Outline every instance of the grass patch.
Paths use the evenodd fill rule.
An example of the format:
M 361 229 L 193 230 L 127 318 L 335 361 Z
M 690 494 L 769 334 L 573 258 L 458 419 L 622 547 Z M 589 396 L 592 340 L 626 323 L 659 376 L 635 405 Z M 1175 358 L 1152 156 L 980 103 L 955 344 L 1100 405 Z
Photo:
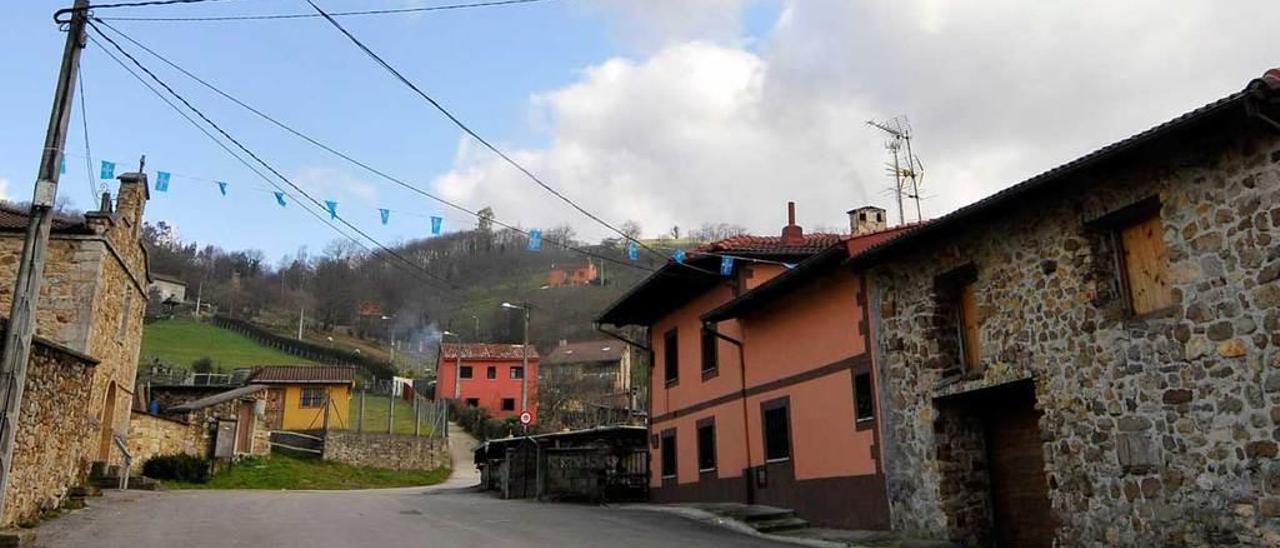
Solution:
M 311 361 L 260 345 L 248 338 L 235 332 L 190 319 L 171 319 L 152 322 L 144 327 L 142 348 L 139 354 L 139 364 L 148 364 L 156 357 L 164 364 L 188 367 L 196 360 L 206 356 L 211 358 L 217 370 L 226 371 L 239 367 L 263 365 L 315 365 Z
M 355 430 L 356 421 L 360 421 L 364 432 L 386 433 L 388 429 L 389 398 L 385 396 L 365 395 L 364 416 L 361 418 L 360 405 L 361 394 L 357 393 L 351 397 L 348 417 L 352 420 L 351 430 Z M 413 405 L 400 398 L 396 398 L 393 427 L 396 434 L 414 434 L 415 420 Z M 428 435 L 431 431 L 428 414 L 424 411 L 421 432 L 422 436 Z
M 247 459 L 233 466 L 230 470 L 213 476 L 207 483 L 199 484 L 176 482 L 164 482 L 165 487 L 177 489 L 253 489 L 276 490 L 322 490 L 379 488 L 421 486 L 437 484 L 448 478 L 450 471 L 448 467 L 426 470 L 401 471 L 361 466 L 353 466 L 341 463 L 275 452 L 272 457 Z

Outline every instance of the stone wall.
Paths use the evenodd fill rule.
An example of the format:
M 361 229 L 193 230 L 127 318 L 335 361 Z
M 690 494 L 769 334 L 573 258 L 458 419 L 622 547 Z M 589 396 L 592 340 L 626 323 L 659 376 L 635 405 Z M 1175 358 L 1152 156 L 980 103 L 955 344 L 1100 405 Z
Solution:
M 132 469 L 134 473 L 140 473 L 143 465 L 148 459 L 157 456 L 184 454 L 205 457 L 207 452 L 206 435 L 202 425 L 189 423 L 183 420 L 154 415 L 134 410 L 131 417 L 128 444 L 129 450 L 134 459 Z
M 0 528 L 31 521 L 42 511 L 58 507 L 70 488 L 83 482 L 89 464 L 83 433 L 90 427 L 86 404 L 90 394 L 95 363 L 92 359 L 65 348 L 36 340 L 32 346 L 19 425 L 16 433 L 11 475 Z
M 405 435 L 384 434 L 331 430 L 325 436 L 323 459 L 354 465 L 400 470 L 427 470 L 451 464 L 446 444 L 443 439 Z
M 894 528 L 980 544 L 992 542 L 981 428 L 935 403 L 937 399 L 1019 381 L 1033 385 L 1051 506 L 1058 522 L 1057 545 L 1280 545 L 1280 296 L 1280 138 L 1243 122 L 1207 135 L 1187 135 L 1129 155 L 1128 164 L 1112 162 L 1084 172 L 1058 187 L 1064 190 L 1036 196 L 870 268 L 889 492 Z M 1160 314 L 1137 318 L 1126 312 L 1106 236 L 1086 227 L 1086 221 L 1157 195 L 1176 306 Z M 951 375 L 957 362 L 940 330 L 936 276 L 969 264 L 974 267 L 982 365 L 970 375 Z

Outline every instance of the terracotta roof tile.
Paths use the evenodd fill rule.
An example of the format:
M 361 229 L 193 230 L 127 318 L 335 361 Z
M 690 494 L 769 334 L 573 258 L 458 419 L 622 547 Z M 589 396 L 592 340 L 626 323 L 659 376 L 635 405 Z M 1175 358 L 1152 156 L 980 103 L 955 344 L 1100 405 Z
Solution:
M 28 210 L 11 203 L 0 202 L 0 231 L 25 230 L 29 222 Z M 77 232 L 89 230 L 82 215 L 55 215 L 52 224 L 52 232 Z
M 459 344 L 455 343 L 444 343 L 441 348 L 441 356 L 446 360 L 458 358 L 459 351 L 461 351 L 461 358 L 467 360 L 481 360 L 485 359 L 498 360 L 521 359 L 523 355 L 522 345 L 514 344 L 470 343 Z M 529 356 L 530 360 L 538 359 L 537 349 L 530 345 Z
M 249 382 L 256 384 L 275 383 L 318 383 L 333 384 L 354 382 L 356 369 L 348 366 L 263 366 L 257 368 L 249 378 Z
M 592 341 L 569 343 L 558 346 L 542 361 L 547 365 L 570 363 L 582 363 L 620 360 L 625 345 L 619 341 L 609 340 Z
M 786 244 L 780 236 L 738 235 L 698 247 L 696 251 L 719 253 L 730 253 L 776 255 L 812 255 L 849 237 L 845 235 L 827 233 L 804 234 L 804 243 L 796 244 Z

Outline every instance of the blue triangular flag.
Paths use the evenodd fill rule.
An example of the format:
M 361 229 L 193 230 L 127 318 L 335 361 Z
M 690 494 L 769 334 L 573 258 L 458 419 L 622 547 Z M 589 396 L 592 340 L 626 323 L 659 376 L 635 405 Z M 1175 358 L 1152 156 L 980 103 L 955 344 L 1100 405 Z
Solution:
M 331 219 L 336 219 L 336 210 L 338 203 L 332 200 L 326 200 L 325 202 L 327 210 L 330 213 Z
M 160 192 L 167 192 L 169 185 L 171 174 L 167 172 L 159 171 L 157 174 L 157 178 L 155 186 L 155 189 Z
M 433 235 L 437 235 L 441 233 L 442 221 L 443 221 L 442 217 L 437 216 L 433 216 L 430 218 L 431 226 L 431 232 Z
M 114 178 L 114 172 L 115 166 L 114 162 L 106 161 L 101 161 L 100 175 L 100 179 L 110 179 Z
M 723 276 L 730 276 L 732 273 L 734 258 L 728 256 L 724 256 L 721 261 L 720 268 L 720 274 Z
M 541 246 L 542 234 L 541 230 L 537 229 L 529 230 L 528 250 L 533 251 L 539 251 Z
M 278 205 L 282 207 L 286 207 L 285 194 L 282 192 L 274 192 Z
M 389 216 L 390 210 L 381 208 L 379 210 L 382 225 L 387 225 L 389 220 Z
M 682 264 L 685 262 L 687 255 L 684 249 L 676 249 L 673 254 L 673 257 L 676 262 Z
M 65 157 L 60 157 L 60 174 L 65 174 L 66 172 L 66 166 Z
M 227 192 L 227 182 L 217 181 L 216 184 L 218 185 L 221 195 L 226 196 Z
M 627 255 L 628 259 L 633 261 L 638 259 L 638 247 L 635 241 L 629 241 L 627 248 Z

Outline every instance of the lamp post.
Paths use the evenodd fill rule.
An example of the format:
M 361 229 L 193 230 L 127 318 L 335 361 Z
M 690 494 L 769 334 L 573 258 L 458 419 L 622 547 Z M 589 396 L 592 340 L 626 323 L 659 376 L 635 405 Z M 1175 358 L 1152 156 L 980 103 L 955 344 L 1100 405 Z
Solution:
M 458 348 L 455 354 L 455 365 L 453 399 L 457 400 L 460 396 L 460 373 L 462 348 L 461 350 L 462 340 L 460 336 L 447 330 L 442 332 L 442 338 L 446 336 L 452 336 L 457 340 Z
M 515 305 L 508 302 L 502 302 L 501 307 L 507 309 L 523 311 L 523 333 L 522 356 L 521 393 L 521 406 L 520 408 L 521 414 L 527 410 L 527 379 L 529 374 L 528 365 L 528 356 L 529 334 L 530 314 L 531 306 L 527 303 L 520 305 Z

